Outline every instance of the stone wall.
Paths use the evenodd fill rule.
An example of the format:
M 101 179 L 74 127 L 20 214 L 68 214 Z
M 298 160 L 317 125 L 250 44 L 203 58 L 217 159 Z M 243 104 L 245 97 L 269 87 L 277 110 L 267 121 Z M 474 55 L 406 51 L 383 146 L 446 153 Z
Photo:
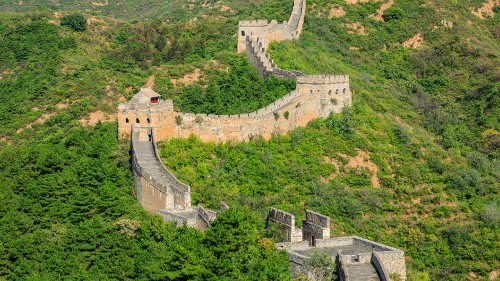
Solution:
M 295 217 L 290 213 L 271 207 L 271 208 L 266 221 L 266 227 L 268 227 L 270 223 L 278 223 L 282 231 L 283 237 L 285 242 L 289 242 L 302 241 L 302 234 L 301 229 L 297 229 L 295 226 Z
M 238 31 L 238 44 L 237 48 L 238 52 L 246 51 L 253 66 L 258 71 L 265 77 L 272 75 L 279 77 L 294 79 L 299 76 L 305 75 L 297 71 L 285 70 L 278 68 L 267 52 L 270 43 L 274 41 L 280 41 L 294 39 L 298 39 L 302 31 L 306 6 L 306 0 L 294 0 L 294 5 L 289 20 L 279 24 L 276 20 L 272 20 L 270 23 L 265 20 L 247 21 L 240 21 Z
M 310 252 L 323 249 L 328 252 L 337 252 L 337 254 L 332 255 L 332 259 L 336 256 L 339 268 L 339 276 L 340 280 L 350 280 L 348 268 L 354 269 L 358 264 L 371 264 L 375 269 L 382 280 L 387 279 L 389 275 L 395 273 L 401 276 L 401 280 L 406 280 L 406 274 L 404 252 L 395 248 L 355 236 L 344 237 L 320 239 L 316 240 L 315 246 L 310 244 L 307 240 L 296 242 L 284 242 L 276 244 L 276 248 L 284 250 L 288 252 L 292 274 L 303 273 L 304 275 L 307 270 L 304 266 L 304 261 L 309 258 Z M 341 253 L 340 249 L 347 247 L 356 245 L 362 246 L 363 249 L 356 253 L 347 255 Z M 327 225 L 319 219 L 318 223 L 322 225 Z M 305 230 L 303 225 L 303 232 Z M 341 261 L 339 264 L 339 257 Z
M 199 226 L 199 222 L 198 217 L 194 216 L 189 217 L 185 215 L 177 210 L 168 210 L 164 209 L 166 210 L 158 210 L 157 213 L 158 214 L 162 217 L 164 221 L 174 222 L 176 223 L 178 227 L 182 227 L 185 223 L 187 225 L 186 226 L 195 228 L 202 230 L 206 228 L 204 228 L 200 229 Z M 184 213 L 189 212 L 194 213 L 198 212 L 196 207 L 191 207 L 184 210 L 183 211 Z
M 402 277 L 401 278 L 402 281 L 406 280 L 406 270 L 404 252 L 401 251 L 397 252 L 379 252 L 378 255 L 378 259 L 385 269 L 387 273 L 389 275 L 393 273 L 397 274 Z
M 155 129 L 163 138 L 158 139 L 178 137 L 187 138 L 192 134 L 204 141 L 217 143 L 229 141 L 247 141 L 253 137 L 260 136 L 267 140 L 274 135 L 285 134 L 298 127 L 303 127 L 315 118 L 326 118 L 332 112 L 338 113 L 346 106 L 351 105 L 352 101 L 349 86 L 349 77 L 344 75 L 336 75 L 334 76 L 307 76 L 299 79 L 295 90 L 265 107 L 253 112 L 234 115 L 195 114 L 175 112 L 171 118 L 177 118 L 178 122 L 173 129 L 169 127 Z
M 302 31 L 306 6 L 306 0 L 294 0 L 294 5 L 289 20 L 279 24 L 275 19 L 270 22 L 266 20 L 248 20 L 240 21 L 238 31 L 238 52 L 243 52 L 246 48 L 246 37 L 255 38 L 259 38 L 263 39 L 265 50 L 272 41 L 280 41 L 300 38 L 299 37 Z
M 156 104 L 152 104 L 149 102 L 140 103 L 132 100 L 129 102 L 120 104 L 118 108 L 118 112 L 117 116 L 118 120 L 118 133 L 120 138 L 130 138 L 133 124 L 137 124 L 141 127 L 146 127 L 153 128 L 157 139 L 162 139 L 175 134 L 175 123 L 173 105 L 173 100 L 161 100 Z
M 333 112 L 337 113 L 352 103 L 348 76 L 338 75 L 307 76 L 297 71 L 279 69 L 266 51 L 270 42 L 299 38 L 303 25 L 306 6 L 305 0 L 294 0 L 294 6 L 288 22 L 278 23 L 274 20 L 270 22 L 264 20 L 254 21 L 243 21 L 239 22 L 238 47 L 239 52 L 246 50 L 253 65 L 265 76 L 271 75 L 298 80 L 295 90 L 265 107 L 253 112 L 235 115 L 217 115 L 174 112 L 172 100 L 161 100 L 159 95 L 150 88 L 144 88 L 128 102 L 118 105 L 118 133 L 120 138 L 132 138 L 132 167 L 135 178 L 137 198 L 147 211 L 155 214 L 159 209 L 161 214 L 166 220 L 183 221 L 192 226 L 195 217 L 197 228 L 207 227 L 217 213 L 200 207 L 193 209 L 190 204 L 190 187 L 177 180 L 162 163 L 157 150 L 156 141 L 171 138 L 187 138 L 193 135 L 206 142 L 246 141 L 259 136 L 268 139 L 274 135 L 285 134 L 298 127 L 303 127 L 315 118 L 325 118 Z M 295 229 L 293 215 L 290 225 L 283 224 L 288 241 L 300 241 L 303 236 L 300 229 Z M 319 219 L 314 223 L 307 224 L 307 233 L 320 238 L 328 237 Z M 220 208 L 224 209 L 228 206 L 222 203 Z
M 190 207 L 190 187 L 181 182 L 169 171 L 164 167 L 158 154 L 153 132 L 151 128 L 141 128 L 139 124 L 135 124 L 132 130 L 132 167 L 136 180 L 136 191 L 139 201 L 149 213 L 156 213 L 158 209 L 181 208 Z
M 297 39 L 302 31 L 306 6 L 306 0 L 294 0 L 294 6 L 288 22 L 280 24 L 275 21 L 260 20 L 240 21 L 238 35 L 238 51 L 247 51 L 253 66 L 265 76 L 273 75 L 297 80 L 297 86 L 295 90 L 265 107 L 253 112 L 234 115 L 219 115 L 173 112 L 173 102 L 169 100 L 156 103 L 150 103 L 148 97 L 160 97 L 149 88 L 143 89 L 128 103 L 120 104 L 118 112 L 119 133 L 120 137 L 128 137 L 133 123 L 153 128 L 154 134 L 158 140 L 173 138 L 187 138 L 191 135 L 195 135 L 203 141 L 220 143 L 230 141 L 241 142 L 260 136 L 267 140 L 274 135 L 285 134 L 298 127 L 303 127 L 316 118 L 325 118 L 331 113 L 338 113 L 346 106 L 351 105 L 352 101 L 348 75 L 314 75 L 308 76 L 296 71 L 279 69 L 267 53 L 268 44 L 273 41 Z
M 346 267 L 346 261 L 345 257 L 341 254 L 338 254 L 336 259 L 338 271 L 338 276 L 340 281 L 350 281 L 349 275 L 347 270 Z
M 307 219 L 303 220 L 302 226 L 303 240 L 310 241 L 311 246 L 316 246 L 317 240 L 320 239 L 325 239 L 330 238 L 330 218 L 321 214 L 308 210 L 306 210 L 306 218 Z
M 272 135 L 285 134 L 298 127 L 303 127 L 316 118 L 325 118 L 332 112 L 338 113 L 346 106 L 351 105 L 352 101 L 349 85 L 349 77 L 345 75 L 322 75 L 320 76 L 303 76 L 297 78 L 297 86 L 295 90 L 263 108 L 253 112 L 234 115 L 197 114 L 176 112 L 173 111 L 173 102 L 160 100 L 158 104 L 145 103 L 140 105 L 132 100 L 128 103 L 120 104 L 118 117 L 120 137 L 130 137 L 131 126 L 136 124 L 140 126 L 152 128 L 157 141 L 172 138 L 187 138 L 192 134 L 207 142 L 246 141 L 256 136 L 261 136 L 265 139 L 269 139 Z
M 205 229 L 209 227 L 211 223 L 212 222 L 216 219 L 217 215 L 217 212 L 207 209 L 203 208 L 202 206 L 198 206 L 198 208 L 199 224 L 198 229 Z
M 379 254 L 380 253 L 374 252 L 372 256 L 371 262 L 379 275 L 381 281 L 390 281 L 389 274 L 387 270 L 384 265 L 383 261 L 380 259 Z

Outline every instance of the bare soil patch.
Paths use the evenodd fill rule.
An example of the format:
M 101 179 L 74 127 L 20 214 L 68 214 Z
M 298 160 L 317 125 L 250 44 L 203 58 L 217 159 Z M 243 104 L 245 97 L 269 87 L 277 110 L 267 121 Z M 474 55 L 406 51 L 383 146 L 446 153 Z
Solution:
M 360 24 L 362 23 L 356 22 L 352 23 L 347 23 L 343 25 L 349 29 L 348 32 L 350 34 L 354 34 L 356 33 L 364 36 L 368 34 L 365 29 L 365 27 Z
M 38 124 L 42 124 L 44 123 L 56 114 L 55 112 L 51 113 L 46 113 L 41 116 L 35 121 L 30 123 L 23 127 L 18 129 L 18 130 L 15 132 L 19 134 L 20 133 L 24 130 L 32 127 L 33 125 Z
M 339 5 L 335 5 L 334 7 L 330 8 L 329 15 L 329 16 L 327 17 L 332 18 L 342 17 L 346 15 L 346 13 L 343 7 Z
M 95 6 L 99 7 L 103 7 L 108 5 L 108 0 L 104 0 L 106 1 L 104 3 L 100 2 L 91 2 L 92 5 Z
M 85 126 L 95 126 L 99 121 L 104 122 L 110 121 L 114 121 L 118 118 L 116 114 L 107 114 L 101 111 L 96 111 L 92 113 L 91 113 L 88 118 L 82 118 L 79 123 Z
M 171 79 L 172 84 L 175 86 L 179 83 L 186 85 L 194 84 L 194 83 L 199 81 L 201 79 L 205 80 L 207 77 L 206 75 L 201 69 L 197 68 L 191 73 L 189 73 L 184 76 L 184 77 L 177 79 Z
M 371 1 L 372 0 L 345 0 L 346 3 L 351 5 L 354 4 L 363 3 L 367 3 Z
M 220 8 L 220 11 L 223 12 L 230 12 L 230 13 L 234 12 L 232 8 L 226 5 L 222 5 Z
M 87 20 L 87 25 L 95 24 L 96 23 L 105 24 L 105 21 L 101 19 L 99 19 L 95 17 L 89 17 Z
M 28 124 L 23 127 L 19 128 L 16 132 L 16 133 L 20 133 L 24 130 L 32 127 L 33 125 L 38 124 L 42 124 L 44 123 L 52 117 L 56 115 L 56 112 L 52 112 L 50 113 L 45 113 L 41 116 L 35 121 Z M 69 101 L 68 99 L 64 102 L 62 102 L 55 105 L 56 109 L 64 109 L 68 107 L 69 105 Z M 39 110 L 39 107 L 35 107 L 31 109 L 34 111 Z
M 54 106 L 59 109 L 64 109 L 68 107 L 69 105 L 69 101 L 67 98 L 65 102 L 63 102 L 59 103 Z
M 487 2 L 482 4 L 484 5 L 476 10 L 472 6 L 471 9 L 471 13 L 475 16 L 481 19 L 485 19 L 485 15 L 493 18 L 495 15 L 493 11 L 493 8 L 500 5 L 500 0 L 490 0 Z
M 404 42 L 402 43 L 403 47 L 407 48 L 416 49 L 420 47 L 424 41 L 421 33 L 419 33 L 415 35 L 415 36 Z
M 372 174 L 371 178 L 371 182 L 372 184 L 375 188 L 379 188 L 381 186 L 380 181 L 376 174 L 378 172 L 378 168 L 370 159 L 369 155 L 365 152 L 361 150 L 358 150 L 358 154 L 355 156 L 350 158 L 346 166 L 344 167 L 349 168 L 366 168 Z
M 326 163 L 332 164 L 334 166 L 335 170 L 326 178 L 322 178 L 323 181 L 325 182 L 329 182 L 333 179 L 339 174 L 339 170 L 340 164 L 336 159 L 333 159 L 328 156 L 325 156 L 323 160 Z
M 453 27 L 453 22 L 445 19 L 444 18 L 441 22 L 442 26 L 445 28 L 452 29 Z
M 381 21 L 383 21 L 383 15 L 386 10 L 390 8 L 394 4 L 394 0 L 388 0 L 387 2 L 382 4 L 380 8 L 378 9 L 377 10 L 375 14 L 372 14 L 369 16 L 376 20 Z
M 14 74 L 14 71 L 8 69 L 4 69 L 6 70 L 0 71 L 0 80 L 3 80 L 3 77 L 6 76 Z
M 144 86 L 144 88 L 151 88 L 155 86 L 155 76 L 154 75 L 150 76 L 147 80 L 147 81 Z

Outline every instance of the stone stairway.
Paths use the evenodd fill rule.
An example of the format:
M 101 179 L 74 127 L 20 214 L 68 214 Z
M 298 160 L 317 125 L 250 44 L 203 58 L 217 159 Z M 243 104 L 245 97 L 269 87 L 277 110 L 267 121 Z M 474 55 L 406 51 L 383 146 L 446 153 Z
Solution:
M 247 35 L 247 44 L 249 47 L 253 57 L 257 59 L 259 65 L 256 67 L 264 72 L 265 75 L 275 75 L 279 77 L 284 77 L 288 78 L 293 79 L 299 76 L 304 76 L 304 74 L 298 71 L 292 70 L 285 70 L 278 68 L 274 62 L 266 51 L 265 47 L 265 43 L 262 39 L 258 38 L 253 38 Z
M 155 156 L 153 148 L 153 143 L 149 141 L 139 141 L 134 143 L 134 149 L 136 154 L 141 156 L 137 158 L 140 166 L 144 168 L 149 175 L 154 178 L 157 182 L 162 183 L 167 183 L 170 179 L 170 175 L 165 169 Z M 167 190 L 162 190 L 163 192 L 167 192 Z
M 354 263 L 350 264 L 346 264 L 346 270 L 347 271 L 349 276 L 349 280 L 356 281 L 379 281 L 380 279 L 375 269 L 371 263 Z

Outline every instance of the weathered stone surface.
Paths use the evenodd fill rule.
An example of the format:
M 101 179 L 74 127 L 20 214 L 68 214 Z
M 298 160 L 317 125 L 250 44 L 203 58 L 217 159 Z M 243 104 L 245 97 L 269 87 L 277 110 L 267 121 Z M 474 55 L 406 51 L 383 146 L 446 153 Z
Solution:
M 389 274 L 397 274 L 401 276 L 401 280 L 406 280 L 406 274 L 404 252 L 388 246 L 355 236 L 334 238 L 330 238 L 330 220 L 327 216 L 311 211 L 306 211 L 306 218 L 303 222 L 302 233 L 303 241 L 277 243 L 276 247 L 287 251 L 289 256 L 291 272 L 294 277 L 301 274 L 305 275 L 314 281 L 314 275 L 306 265 L 306 260 L 308 260 L 314 252 L 320 251 L 328 254 L 331 258 L 336 260 L 338 268 L 339 280 L 349 280 L 354 281 L 363 280 L 389 280 Z M 272 208 L 269 215 L 275 222 L 281 223 L 284 228 L 290 227 L 290 220 L 294 215 Z
M 219 143 L 229 141 L 246 141 L 256 136 L 261 136 L 265 139 L 269 139 L 273 134 L 285 134 L 296 128 L 305 126 L 315 118 L 325 118 L 332 112 L 338 113 L 346 106 L 351 105 L 352 100 L 349 88 L 349 77 L 344 75 L 331 75 L 327 76 L 304 76 L 297 80 L 297 86 L 295 90 L 265 107 L 253 112 L 235 115 L 213 115 L 173 112 L 173 102 L 160 100 L 156 105 L 135 97 L 128 103 L 119 105 L 119 133 L 121 137 L 129 137 L 133 123 L 152 128 L 157 140 L 181 137 L 186 139 L 192 134 L 204 141 Z M 135 95 L 142 96 L 142 91 Z

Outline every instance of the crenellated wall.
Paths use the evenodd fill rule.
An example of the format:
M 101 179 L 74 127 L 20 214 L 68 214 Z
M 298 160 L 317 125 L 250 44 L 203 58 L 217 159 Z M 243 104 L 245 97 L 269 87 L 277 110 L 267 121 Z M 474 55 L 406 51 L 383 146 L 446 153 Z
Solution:
M 298 127 L 303 127 L 315 118 L 325 118 L 332 112 L 338 113 L 346 106 L 351 105 L 351 93 L 349 87 L 349 77 L 344 75 L 336 75 L 334 76 L 305 76 L 297 79 L 297 86 L 295 90 L 265 107 L 253 112 L 234 115 L 197 114 L 174 112 L 172 101 L 164 101 L 160 100 L 158 104 L 121 104 L 119 108 L 119 133 L 121 137 L 129 137 L 132 125 L 131 121 L 139 121 L 139 124 L 150 126 L 154 131 L 157 140 L 173 138 L 187 138 L 192 134 L 204 141 L 219 143 L 229 141 L 246 141 L 259 135 L 268 140 L 273 135 L 285 134 Z
M 216 217 L 217 213 L 200 207 L 191 207 L 190 188 L 176 179 L 162 164 L 156 146 L 156 141 L 172 138 L 187 138 L 193 135 L 206 142 L 246 141 L 259 136 L 268 139 L 274 135 L 285 134 L 298 127 L 304 127 L 315 118 L 325 118 L 333 112 L 338 113 L 346 106 L 351 105 L 352 101 L 349 85 L 349 77 L 345 75 L 326 75 L 308 76 L 296 71 L 279 69 L 266 51 L 270 42 L 291 39 L 297 39 L 302 31 L 306 5 L 305 0 L 294 0 L 294 6 L 288 22 L 279 25 L 275 20 L 241 21 L 239 25 L 238 52 L 246 50 L 253 65 L 265 76 L 273 75 L 297 80 L 297 86 L 295 90 L 263 108 L 253 112 L 231 115 L 198 114 L 175 112 L 172 100 L 161 100 L 159 95 L 150 88 L 142 88 L 129 102 L 120 104 L 118 108 L 118 128 L 119 138 L 132 138 L 132 165 L 135 178 L 137 199 L 151 213 L 157 212 L 167 220 L 171 220 L 201 229 L 208 227 L 211 221 Z M 290 241 L 302 240 L 300 229 L 295 229 L 293 222 L 287 237 Z M 221 208 L 226 209 L 228 205 L 222 204 Z M 326 236 L 317 234 L 318 238 Z
M 291 70 L 285 70 L 278 68 L 267 52 L 270 43 L 274 41 L 281 41 L 285 40 L 298 39 L 302 31 L 306 6 L 306 0 L 294 0 L 294 5 L 289 20 L 279 24 L 276 20 L 272 20 L 269 24 L 266 20 L 242 21 L 239 22 L 238 35 L 238 44 L 237 49 L 239 53 L 246 51 L 253 66 L 265 77 L 272 75 L 274 76 L 293 79 L 304 74 L 300 72 Z
M 295 227 L 295 217 L 290 213 L 271 207 L 268 216 L 266 220 L 266 228 L 269 227 L 270 223 L 277 223 L 280 227 L 285 242 L 295 242 L 302 241 L 302 230 Z
M 321 214 L 308 210 L 306 210 L 306 218 L 302 224 L 302 231 L 303 235 L 302 239 L 306 241 L 310 241 L 310 245 L 316 246 L 317 242 L 316 241 L 320 239 L 325 239 L 330 238 L 330 218 Z
M 267 49 L 270 43 L 274 41 L 280 41 L 294 39 L 298 39 L 302 31 L 306 6 L 306 0 L 294 0 L 294 5 L 289 20 L 279 24 L 275 19 L 270 22 L 266 20 L 244 20 L 239 22 L 238 35 L 238 45 L 237 49 L 239 53 L 246 51 L 247 37 L 251 40 L 255 38 L 260 38 L 264 44 L 262 48 Z
M 313 253 L 317 251 L 323 251 L 329 253 L 332 258 L 336 258 L 338 268 L 339 280 L 376 280 L 371 278 L 361 279 L 356 278 L 358 272 L 360 267 L 364 267 L 373 268 L 374 272 L 380 280 L 389 280 L 388 276 L 392 274 L 398 274 L 402 280 L 406 280 L 406 274 L 404 252 L 400 250 L 379 243 L 355 236 L 344 237 L 321 239 L 317 240 L 315 247 L 306 241 L 294 242 L 285 242 L 276 244 L 277 249 L 282 249 L 288 252 L 293 277 L 299 274 L 308 274 L 309 269 L 304 266 L 306 260 L 310 258 Z
M 246 50 L 253 66 L 265 76 L 275 76 L 296 79 L 297 85 L 295 90 L 265 107 L 253 112 L 233 115 L 192 114 L 173 111 L 173 102 L 170 100 L 151 103 L 148 98 L 156 98 L 160 96 L 149 88 L 143 89 L 129 102 L 125 104 L 120 104 L 118 113 L 119 127 L 119 133 L 121 137 L 129 137 L 131 127 L 134 122 L 153 128 L 157 141 L 172 138 L 187 138 L 193 134 L 203 141 L 219 143 L 229 141 L 246 141 L 258 136 L 269 139 L 274 135 L 285 134 L 298 127 L 303 127 L 315 118 L 325 118 L 332 113 L 338 113 L 345 107 L 351 105 L 352 97 L 349 85 L 349 77 L 345 75 L 308 75 L 292 70 L 285 70 L 278 68 L 266 51 L 270 42 L 298 38 L 302 30 L 306 6 L 306 0 L 294 0 L 294 6 L 288 22 L 279 25 L 276 21 L 259 20 L 239 21 L 238 51 Z

